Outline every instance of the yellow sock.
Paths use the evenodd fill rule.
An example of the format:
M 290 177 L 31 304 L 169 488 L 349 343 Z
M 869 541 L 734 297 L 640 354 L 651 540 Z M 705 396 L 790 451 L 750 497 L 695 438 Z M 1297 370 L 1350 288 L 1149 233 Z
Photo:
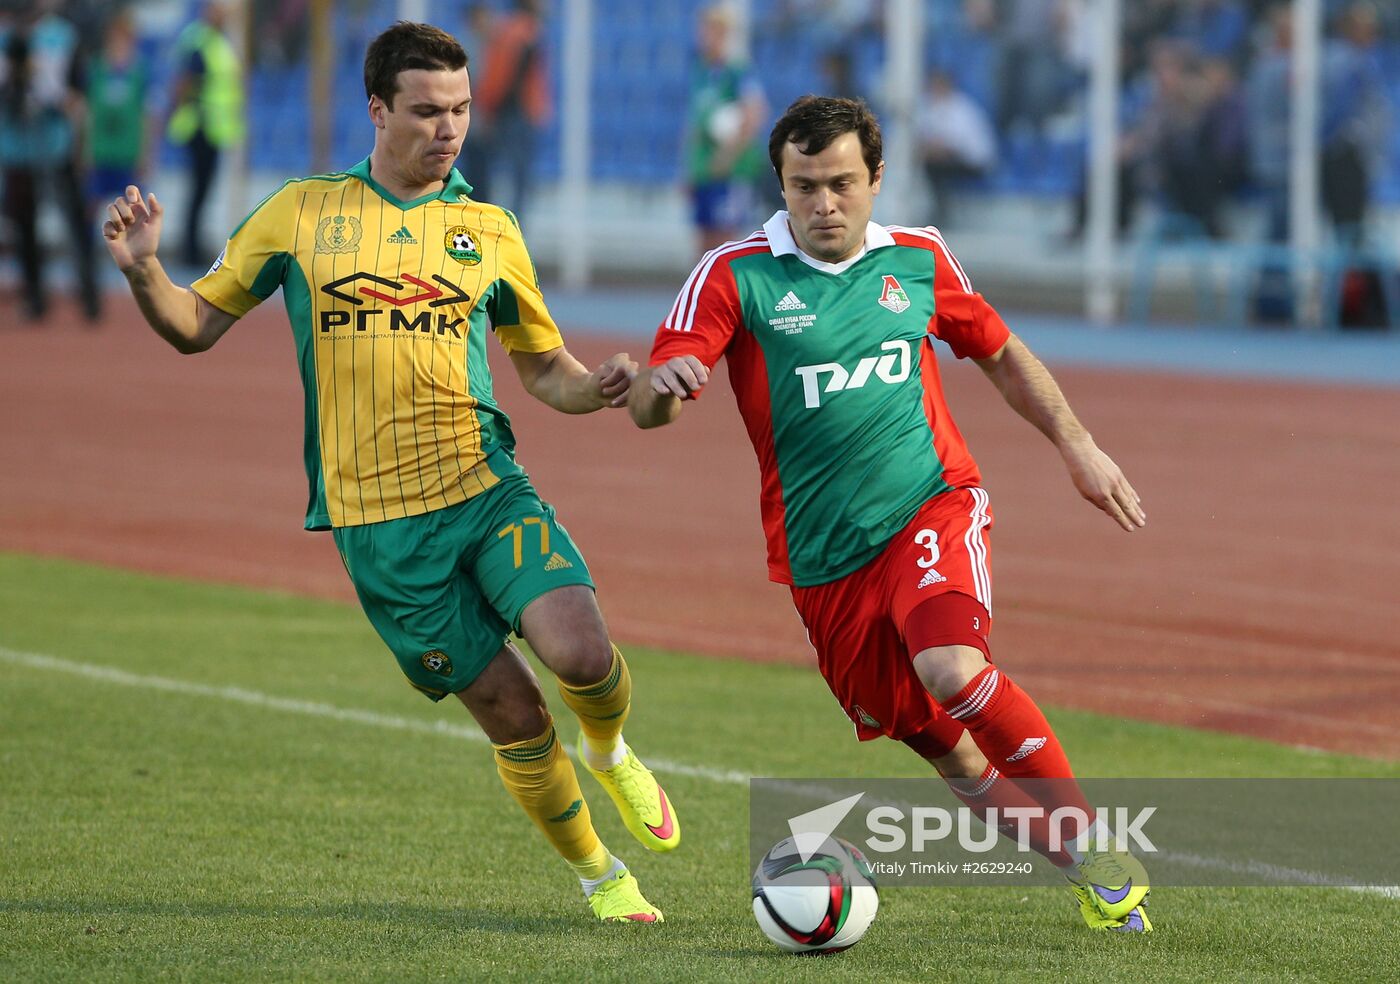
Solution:
M 493 745 L 497 770 L 507 790 L 559 853 L 581 878 L 594 879 L 603 877 L 612 867 L 612 857 L 597 836 L 572 763 L 559 743 L 551 720 L 545 732 L 536 738 L 504 745 Z
M 578 717 L 588 750 L 601 758 L 614 756 L 615 751 L 620 761 L 619 737 L 629 712 L 632 688 L 629 670 L 618 648 L 614 644 L 612 662 L 608 672 L 600 682 L 573 688 L 559 681 L 559 690 L 565 702 Z

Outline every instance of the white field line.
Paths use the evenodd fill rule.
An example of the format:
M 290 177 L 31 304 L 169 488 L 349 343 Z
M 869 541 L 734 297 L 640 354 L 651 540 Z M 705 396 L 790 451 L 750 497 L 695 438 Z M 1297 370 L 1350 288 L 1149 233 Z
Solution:
M 19 651 L 0 646 L 0 661 L 32 669 L 79 675 L 86 679 L 135 688 L 191 696 L 212 698 L 269 710 L 347 722 L 390 730 L 446 736 L 484 745 L 488 740 L 479 730 L 443 721 L 431 722 L 360 709 L 340 707 L 326 703 L 281 697 L 234 686 L 219 687 L 160 676 L 134 673 L 111 666 L 64 659 L 42 654 Z M 1328 886 L 1332 879 L 1327 874 L 1264 864 L 1173 853 L 1166 854 L 1171 860 L 1203 868 L 1234 871 L 1255 876 L 1278 877 L 1292 882 L 1329 887 L 1341 887 L 1400 900 L 1400 886 Z M 750 775 L 734 770 L 722 770 L 648 757 L 648 761 L 657 771 L 731 785 L 748 785 Z
M 75 661 L 0 647 L 0 660 L 29 668 L 80 675 L 89 680 L 183 695 L 213 698 L 265 709 L 348 722 L 390 730 L 447 736 L 485 745 L 488 739 L 480 730 L 440 720 L 431 722 L 360 709 L 340 707 L 326 703 L 281 697 L 234 686 L 214 686 L 152 675 L 138 674 L 105 665 Z M 730 784 L 747 784 L 750 776 L 731 770 L 721 770 L 649 758 L 652 766 L 661 771 Z

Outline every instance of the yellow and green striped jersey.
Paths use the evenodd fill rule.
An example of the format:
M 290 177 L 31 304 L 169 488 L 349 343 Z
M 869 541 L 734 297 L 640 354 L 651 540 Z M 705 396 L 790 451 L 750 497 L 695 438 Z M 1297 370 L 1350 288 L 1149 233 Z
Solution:
M 470 199 L 470 187 L 454 169 L 442 191 L 408 202 L 399 201 L 372 178 L 368 158 L 346 172 L 292 180 L 260 204 L 234 232 L 216 264 L 192 289 L 217 308 L 240 318 L 280 287 L 295 339 L 305 395 L 305 464 L 310 486 L 307 529 L 360 525 L 424 513 L 458 503 L 490 487 L 515 466 L 510 422 L 495 401 L 486 350 L 487 330 L 493 328 L 506 351 L 543 352 L 562 346 L 562 338 L 543 301 L 535 270 L 513 214 L 499 207 Z

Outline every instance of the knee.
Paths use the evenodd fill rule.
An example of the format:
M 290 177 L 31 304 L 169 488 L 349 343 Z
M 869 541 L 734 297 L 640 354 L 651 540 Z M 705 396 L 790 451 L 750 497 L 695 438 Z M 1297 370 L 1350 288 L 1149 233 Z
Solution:
M 980 672 L 989 664 L 985 655 L 979 650 L 971 647 L 955 645 L 926 649 L 916 655 L 913 662 L 915 670 L 925 688 L 939 701 L 948 700 L 957 694 Z
M 521 694 L 517 699 L 499 702 L 479 717 L 489 738 L 496 744 L 508 744 L 530 740 L 543 734 L 548 727 L 551 717 L 541 695 L 538 699 Z
M 611 642 L 605 634 L 589 632 L 572 638 L 555 650 L 548 662 L 563 683 L 571 687 L 580 687 L 598 683 L 607 675 L 612 665 L 613 653 Z
M 476 692 L 471 687 L 457 694 L 491 741 L 496 744 L 509 744 L 536 738 L 549 726 L 550 716 L 543 693 L 533 675 L 514 681 L 514 685 Z

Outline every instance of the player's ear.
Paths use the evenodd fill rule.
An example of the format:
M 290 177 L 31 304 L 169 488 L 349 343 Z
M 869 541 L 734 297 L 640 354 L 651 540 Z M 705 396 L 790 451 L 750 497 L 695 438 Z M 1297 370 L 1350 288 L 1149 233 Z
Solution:
M 882 160 L 877 166 L 872 177 L 871 185 L 873 194 L 879 193 L 886 163 Z
M 372 121 L 377 128 L 382 128 L 386 125 L 385 116 L 389 109 L 378 95 L 372 95 L 369 100 L 368 107 L 368 112 Z

